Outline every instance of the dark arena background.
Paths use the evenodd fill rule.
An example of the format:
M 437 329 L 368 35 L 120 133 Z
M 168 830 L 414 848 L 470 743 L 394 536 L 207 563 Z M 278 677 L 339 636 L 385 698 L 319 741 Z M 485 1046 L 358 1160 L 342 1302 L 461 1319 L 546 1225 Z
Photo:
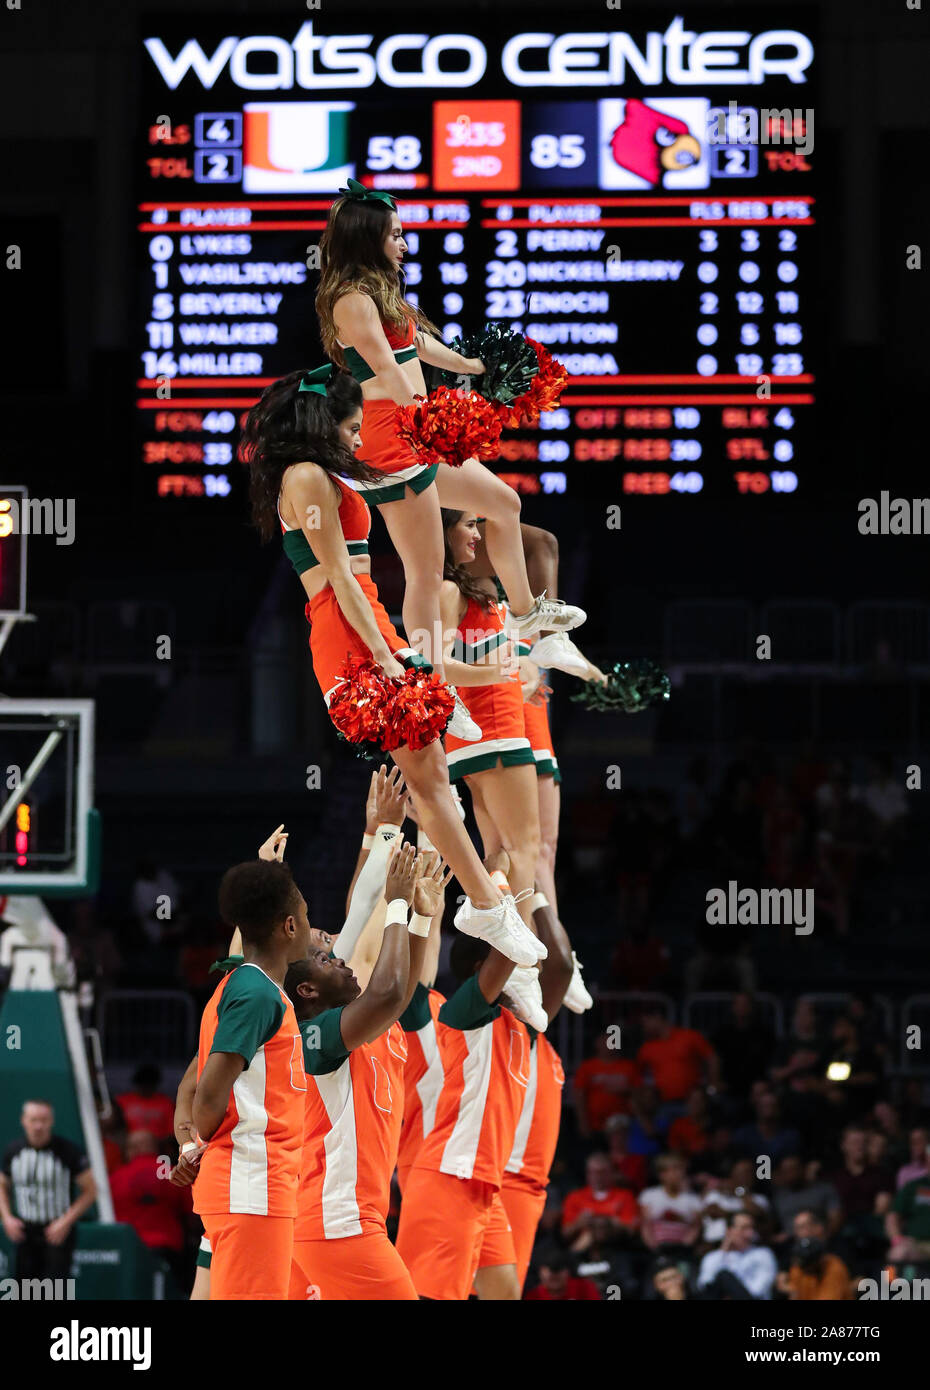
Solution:
M 927 971 L 930 690 L 926 456 L 927 8 L 917 0 L 694 4 L 377 6 L 322 0 L 315 6 L 6 2 L 0 58 L 4 457 L 0 473 L 0 1116 L 3 1186 L 0 1285 L 23 1300 L 16 1194 L 41 1188 L 17 1177 L 24 1101 L 54 1103 L 54 1135 L 88 1156 L 95 1200 L 68 1223 L 70 1298 L 153 1302 L 129 1320 L 154 1325 L 153 1368 L 186 1325 L 202 1224 L 168 1174 L 178 1158 L 172 1109 L 230 938 L 217 906 L 218 881 L 283 822 L 289 861 L 315 927 L 338 932 L 358 852 L 371 769 L 336 736 L 313 675 L 300 587 L 278 544 L 259 544 L 237 449 L 246 412 L 277 377 L 325 361 L 313 305 L 327 208 L 349 177 L 395 196 L 407 243 L 406 295 L 427 310 L 447 342 L 498 321 L 543 344 L 569 372 L 562 399 L 535 427 L 506 430 L 493 468 L 520 496 L 523 520 L 557 538 L 560 596 L 588 613 L 576 641 L 599 668 L 646 657 L 668 673 L 670 697 L 636 714 L 587 707 L 578 678 L 550 670 L 550 726 L 563 781 L 555 874 L 560 912 L 594 1006 L 556 1014 L 546 1034 L 565 1070 L 559 1138 L 522 1299 L 620 1301 L 613 1330 L 645 1362 L 665 1330 L 664 1301 L 714 1302 L 712 1341 L 734 1370 L 772 1344 L 799 1360 L 890 1360 L 915 1314 L 886 1317 L 877 1303 L 930 1298 L 930 982 Z M 383 603 L 399 627 L 405 572 L 374 509 L 371 562 Z M 448 890 L 436 988 L 450 995 L 457 883 Z M 638 1332 L 621 1310 L 632 1301 L 654 1322 Z M 402 1203 L 395 1184 L 386 1226 L 394 1238 Z

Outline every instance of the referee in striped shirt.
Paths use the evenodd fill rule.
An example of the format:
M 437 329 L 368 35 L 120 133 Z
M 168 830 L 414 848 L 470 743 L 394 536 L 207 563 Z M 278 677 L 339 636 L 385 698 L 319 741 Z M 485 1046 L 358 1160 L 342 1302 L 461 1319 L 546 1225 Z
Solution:
M 6 1235 L 16 1248 L 16 1278 L 68 1278 L 76 1239 L 76 1222 L 96 1199 L 96 1185 L 86 1156 L 74 1143 L 53 1134 L 54 1109 L 46 1100 L 27 1100 L 20 1115 L 25 1138 L 8 1146 L 0 1163 L 0 1216 Z M 77 1185 L 78 1195 L 72 1202 L 72 1186 Z

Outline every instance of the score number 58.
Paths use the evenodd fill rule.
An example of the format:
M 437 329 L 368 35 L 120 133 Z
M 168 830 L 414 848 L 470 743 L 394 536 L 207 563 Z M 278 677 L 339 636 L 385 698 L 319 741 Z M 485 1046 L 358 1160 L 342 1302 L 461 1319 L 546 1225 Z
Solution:
M 411 136 L 390 137 L 385 135 L 369 137 L 367 159 L 368 168 L 377 171 L 393 169 L 405 171 L 417 169 L 422 162 L 421 143 L 418 138 Z

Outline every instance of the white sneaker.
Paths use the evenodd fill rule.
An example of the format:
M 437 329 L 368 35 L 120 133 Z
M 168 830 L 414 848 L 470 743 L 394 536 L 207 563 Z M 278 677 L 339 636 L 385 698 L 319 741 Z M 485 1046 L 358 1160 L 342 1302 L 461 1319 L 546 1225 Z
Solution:
M 455 783 L 450 783 L 450 788 L 455 806 L 460 818 L 464 822 L 466 819 L 466 812 L 459 792 Z
M 454 687 L 450 685 L 449 689 L 454 695 L 456 703 L 446 731 L 463 742 L 473 742 L 479 740 L 482 736 L 482 730 L 471 717 L 466 706 Z
M 548 1025 L 548 1017 L 543 1006 L 541 988 L 538 969 L 531 967 L 515 967 L 504 987 L 504 994 L 513 1002 L 515 1014 L 539 1033 L 545 1032 Z
M 520 636 L 525 637 L 540 631 L 549 629 L 565 631 L 576 628 L 586 621 L 586 611 L 558 600 L 549 600 L 544 592 L 534 600 L 533 607 L 523 616 L 511 613 L 512 622 Z
M 584 678 L 588 676 L 589 664 L 577 647 L 564 631 L 550 633 L 539 639 L 530 650 L 529 657 L 538 666 L 544 669 L 557 669 L 568 674 Z
M 593 1007 L 593 999 L 584 984 L 582 976 L 582 967 L 574 951 L 572 951 L 573 973 L 567 990 L 563 998 L 564 1005 L 571 1011 L 577 1014 L 582 1014 Z
M 541 958 L 538 949 L 542 944 L 527 928 L 520 917 L 511 895 L 507 895 L 491 908 L 479 909 L 467 897 L 455 915 L 454 924 L 457 929 L 467 935 L 484 940 L 517 965 L 526 966 L 535 966 Z

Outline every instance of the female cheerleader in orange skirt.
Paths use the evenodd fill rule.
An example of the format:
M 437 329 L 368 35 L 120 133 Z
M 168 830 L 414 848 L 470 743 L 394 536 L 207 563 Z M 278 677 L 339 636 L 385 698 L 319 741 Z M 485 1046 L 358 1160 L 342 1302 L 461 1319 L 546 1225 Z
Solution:
M 467 376 L 483 374 L 485 365 L 478 359 L 466 359 L 443 344 L 428 317 L 404 298 L 402 264 L 406 246 L 394 199 L 353 181 L 333 205 L 320 244 L 322 270 L 315 303 L 326 353 L 363 385 L 363 444 L 359 457 L 382 474 L 380 483 L 360 485 L 368 499 L 379 506 L 405 571 L 404 626 L 413 645 L 442 673 L 441 643 L 437 641 L 444 551 L 439 506 L 476 509 L 486 518 L 487 547 L 510 597 L 515 627 L 523 635 L 546 630 L 569 630 L 584 621 L 584 611 L 531 594 L 520 537 L 520 501 L 516 493 L 473 457 L 456 468 L 443 463 L 426 467 L 397 435 L 395 406 L 412 404 L 426 389 L 420 361 Z M 461 737 L 468 726 L 464 719 L 450 727 Z
M 250 469 L 253 519 L 263 539 L 269 539 L 280 526 L 285 550 L 306 592 L 313 669 L 328 707 L 341 684 L 343 663 L 354 660 L 375 661 L 389 678 L 404 675 L 404 663 L 417 664 L 414 652 L 396 631 L 379 600 L 368 557 L 369 510 L 358 488 L 372 478 L 372 470 L 355 458 L 361 445 L 362 403 L 360 387 L 348 374 L 327 366 L 311 373 L 295 372 L 269 386 L 249 415 L 240 453 Z M 484 868 L 462 824 L 453 799 L 438 734 L 422 748 L 403 744 L 391 753 L 412 793 L 425 833 L 453 869 L 468 897 L 456 916 L 456 926 L 468 935 L 481 936 L 518 964 L 534 964 L 547 953 L 535 935 L 526 929 L 511 895 L 501 893 Z
M 492 840 L 509 855 L 508 883 L 528 927 L 532 927 L 532 899 L 540 839 L 536 761 L 525 730 L 523 696 L 517 666 L 504 625 L 503 607 L 495 600 L 493 581 L 471 577 L 467 569 L 479 540 L 477 518 L 469 513 L 442 509 L 445 544 L 445 576 L 440 599 L 446 668 L 459 686 L 465 705 L 483 730 L 480 742 L 466 742 L 446 733 L 446 757 L 451 781 L 465 780 L 470 790 L 482 840 Z M 542 1032 L 547 1024 L 536 970 L 515 970 L 506 988 L 527 1022 Z

